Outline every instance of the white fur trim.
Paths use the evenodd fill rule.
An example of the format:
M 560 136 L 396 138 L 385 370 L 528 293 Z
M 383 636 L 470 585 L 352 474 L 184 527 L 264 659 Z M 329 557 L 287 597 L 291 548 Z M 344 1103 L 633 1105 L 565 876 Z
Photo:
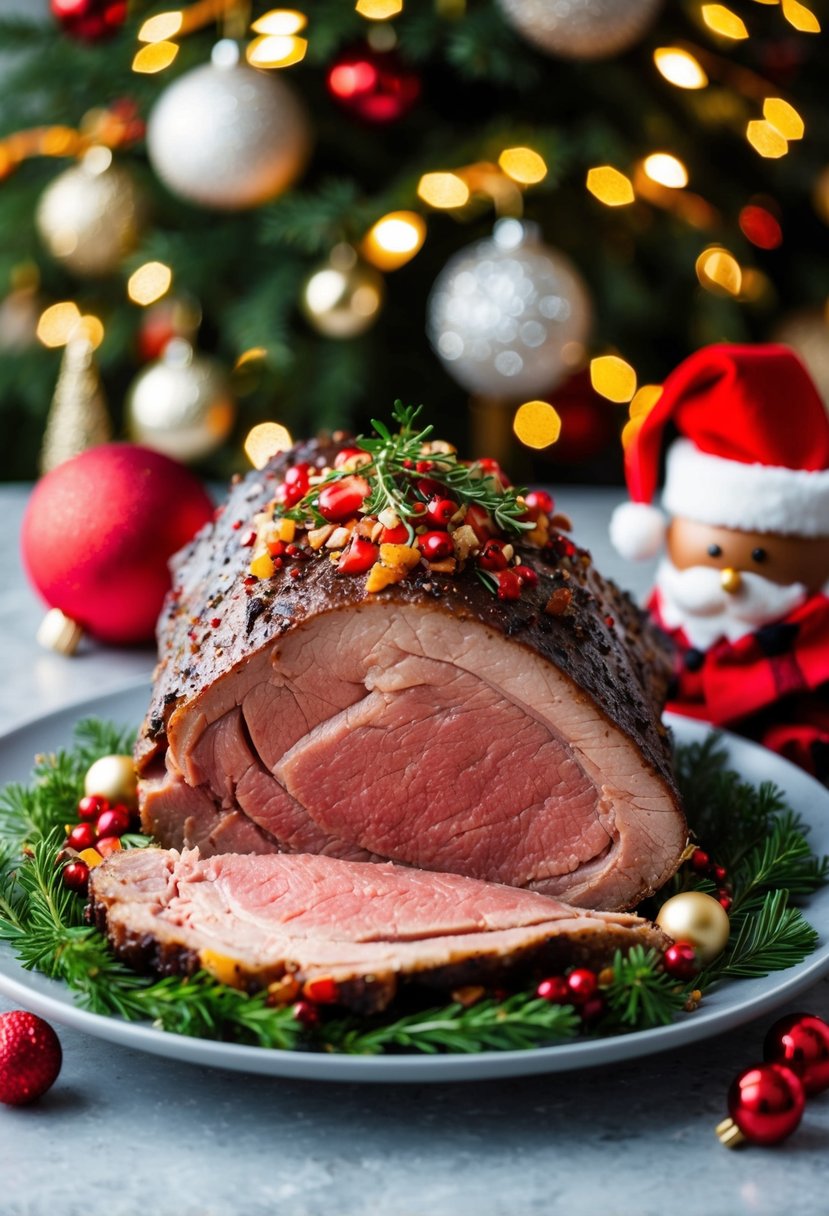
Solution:
M 667 524 L 666 518 L 658 508 L 646 504 L 627 501 L 617 506 L 612 514 L 609 529 L 611 542 L 619 554 L 627 560 L 642 560 L 656 556 L 664 541 Z
M 702 452 L 689 439 L 679 439 L 669 448 L 662 504 L 669 514 L 727 528 L 804 537 L 829 537 L 829 470 L 809 471 L 729 460 Z

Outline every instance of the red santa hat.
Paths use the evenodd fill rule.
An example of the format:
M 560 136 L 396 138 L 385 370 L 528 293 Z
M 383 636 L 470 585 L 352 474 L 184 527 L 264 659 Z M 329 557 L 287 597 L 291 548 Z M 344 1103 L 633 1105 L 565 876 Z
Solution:
M 625 461 L 626 480 L 632 501 L 618 507 L 611 522 L 611 542 L 629 560 L 655 556 L 663 542 L 667 519 L 651 502 L 657 489 L 663 430 L 670 420 L 681 434 L 668 451 L 662 503 L 668 514 L 727 528 L 804 537 L 829 537 L 829 415 L 804 366 L 789 348 L 774 345 L 754 346 L 716 345 L 701 349 L 678 366 L 666 379 L 662 394 L 626 450 Z

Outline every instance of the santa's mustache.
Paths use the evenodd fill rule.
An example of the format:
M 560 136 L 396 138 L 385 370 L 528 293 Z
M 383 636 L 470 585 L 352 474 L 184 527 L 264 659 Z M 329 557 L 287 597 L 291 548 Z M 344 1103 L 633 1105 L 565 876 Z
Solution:
M 807 598 L 807 587 L 803 584 L 780 585 L 753 572 L 740 572 L 740 584 L 737 592 L 727 593 L 722 586 L 721 571 L 715 567 L 701 566 L 678 569 L 666 558 L 659 565 L 656 582 L 662 598 L 663 617 L 670 628 L 683 627 L 689 635 L 693 634 L 692 644 L 706 647 L 718 637 L 725 636 L 731 641 L 766 624 L 783 618 Z

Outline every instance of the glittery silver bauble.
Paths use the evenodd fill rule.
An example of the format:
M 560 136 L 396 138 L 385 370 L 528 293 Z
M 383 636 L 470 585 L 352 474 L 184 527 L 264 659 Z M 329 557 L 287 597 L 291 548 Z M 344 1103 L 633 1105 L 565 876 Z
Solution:
M 66 169 L 53 180 L 42 195 L 36 211 L 36 223 L 42 241 L 51 255 L 76 274 L 91 277 L 108 275 L 118 267 L 122 259 L 137 243 L 141 221 L 141 205 L 132 177 L 127 169 L 114 163 L 109 148 L 92 147 L 78 164 Z
M 500 219 L 496 224 L 492 238 L 482 240 L 454 255 L 436 280 L 428 301 L 427 332 L 432 345 L 450 373 L 465 389 L 477 394 L 518 399 L 549 392 L 581 362 L 589 334 L 591 317 L 589 296 L 580 275 L 566 257 L 542 243 L 536 226 L 513 219 Z
M 829 314 L 820 308 L 796 312 L 784 320 L 775 332 L 773 340 L 792 348 L 801 359 L 811 376 L 824 402 L 829 410 Z
M 307 320 L 321 335 L 339 339 L 353 338 L 365 332 L 377 320 L 384 296 L 384 284 L 382 276 L 372 267 L 360 260 L 352 246 L 341 244 L 334 247 L 327 261 L 314 270 L 303 287 L 300 303 Z
M 211 453 L 227 438 L 234 422 L 235 406 L 226 372 L 215 360 L 195 353 L 184 339 L 173 339 L 168 345 L 161 359 L 151 364 L 141 372 L 131 386 L 127 401 L 127 423 L 130 436 L 133 440 L 181 461 L 197 460 Z
M 152 167 L 168 188 L 180 197 L 206 207 L 233 210 L 255 207 L 279 195 L 293 183 L 306 164 L 310 148 L 310 130 L 305 111 L 291 89 L 280 77 L 255 70 L 239 60 L 237 44 L 223 40 L 215 47 L 212 62 L 185 73 L 164 91 L 152 111 L 147 125 L 147 150 Z
M 635 44 L 644 34 L 654 19 L 662 0 L 497 0 L 506 18 L 523 37 L 547 53 L 567 58 L 591 60 L 619 54 Z

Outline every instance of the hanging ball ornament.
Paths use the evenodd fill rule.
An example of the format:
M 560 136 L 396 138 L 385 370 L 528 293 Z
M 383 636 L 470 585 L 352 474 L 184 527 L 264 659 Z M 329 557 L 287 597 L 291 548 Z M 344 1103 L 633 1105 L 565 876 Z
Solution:
M 371 124 L 382 125 L 394 123 L 404 117 L 412 108 L 420 95 L 421 81 L 416 72 L 404 64 L 395 50 L 374 50 L 370 46 L 362 44 L 341 54 L 330 67 L 326 79 L 328 91 L 335 101 L 348 113 Z
M 587 289 L 575 268 L 565 256 L 543 244 L 537 226 L 511 218 L 498 219 L 492 235 L 454 254 L 435 281 L 427 305 L 427 334 L 434 349 L 453 379 L 473 394 L 514 399 L 539 396 L 557 386 L 582 359 L 591 324 L 591 308 Z
M 123 165 L 115 164 L 109 148 L 97 146 L 89 149 L 79 163 L 61 172 L 47 187 L 38 204 L 35 217 L 39 235 L 48 252 L 74 274 L 85 277 L 105 276 L 117 269 L 123 259 L 137 244 L 142 222 L 141 202 L 131 175 Z
M 287 83 L 280 76 L 259 72 L 240 60 L 238 44 L 225 39 L 215 46 L 211 62 L 187 72 L 166 88 L 154 106 L 147 125 L 147 152 L 154 171 L 169 189 L 183 199 L 208 208 L 238 210 L 257 206 L 277 196 L 293 184 L 305 166 L 310 150 L 310 127 L 305 110 Z
M 751 1067 L 741 1072 L 730 1087 L 727 1102 L 730 1117 L 720 1123 L 716 1129 L 717 1136 L 726 1147 L 734 1148 L 744 1141 L 760 1145 L 774 1145 L 787 1138 L 799 1125 L 805 1106 L 805 1094 L 800 1080 L 791 1069 L 779 1064 L 771 1063 Z
M 521 36 L 544 52 L 565 58 L 587 60 L 606 58 L 627 50 L 642 38 L 654 20 L 662 0 L 497 0 L 505 18 Z
M 306 281 L 302 290 L 300 302 L 303 313 L 312 327 L 323 336 L 338 339 L 356 338 L 370 328 L 378 317 L 384 297 L 384 280 L 378 272 L 359 258 L 352 246 L 341 244 L 334 247 L 327 261 L 315 269 Z
M 187 462 L 200 459 L 215 451 L 229 435 L 235 419 L 236 408 L 227 374 L 221 365 L 213 359 L 195 352 L 187 340 L 175 338 L 168 343 L 160 359 L 152 363 L 139 373 L 129 390 L 126 405 L 127 429 L 132 439 L 175 459 Z
M 121 804 L 132 810 L 137 809 L 137 781 L 133 757 L 128 754 L 111 754 L 99 758 L 89 768 L 84 779 L 84 795 L 104 797 L 112 805 Z
M 124 24 L 127 16 L 127 0 L 50 0 L 50 11 L 65 32 L 80 40 L 95 42 L 111 36 Z
M 103 642 L 129 644 L 151 640 L 164 597 L 171 583 L 168 561 L 213 515 L 213 506 L 199 479 L 186 468 L 155 451 L 128 444 L 108 444 L 92 448 L 52 470 L 37 483 L 27 505 L 21 532 L 22 558 L 30 579 L 48 605 Z
M 9 1105 L 26 1105 L 41 1097 L 53 1084 L 60 1072 L 62 1061 L 62 1049 L 57 1036 L 49 1023 L 27 1011 L 14 1010 L 0 1015 L 0 1102 Z
M 694 947 L 700 964 L 704 966 L 711 962 L 721 954 L 729 940 L 730 922 L 727 914 L 717 899 L 698 891 L 687 891 L 673 896 L 662 905 L 656 917 L 656 922 L 662 930 L 676 942 L 687 942 Z
M 764 1041 L 764 1059 L 768 1062 L 785 1065 L 798 1075 L 808 1096 L 815 1095 L 829 1088 L 829 1025 L 819 1017 L 805 1013 L 796 1013 L 780 1019 L 771 1027 Z

